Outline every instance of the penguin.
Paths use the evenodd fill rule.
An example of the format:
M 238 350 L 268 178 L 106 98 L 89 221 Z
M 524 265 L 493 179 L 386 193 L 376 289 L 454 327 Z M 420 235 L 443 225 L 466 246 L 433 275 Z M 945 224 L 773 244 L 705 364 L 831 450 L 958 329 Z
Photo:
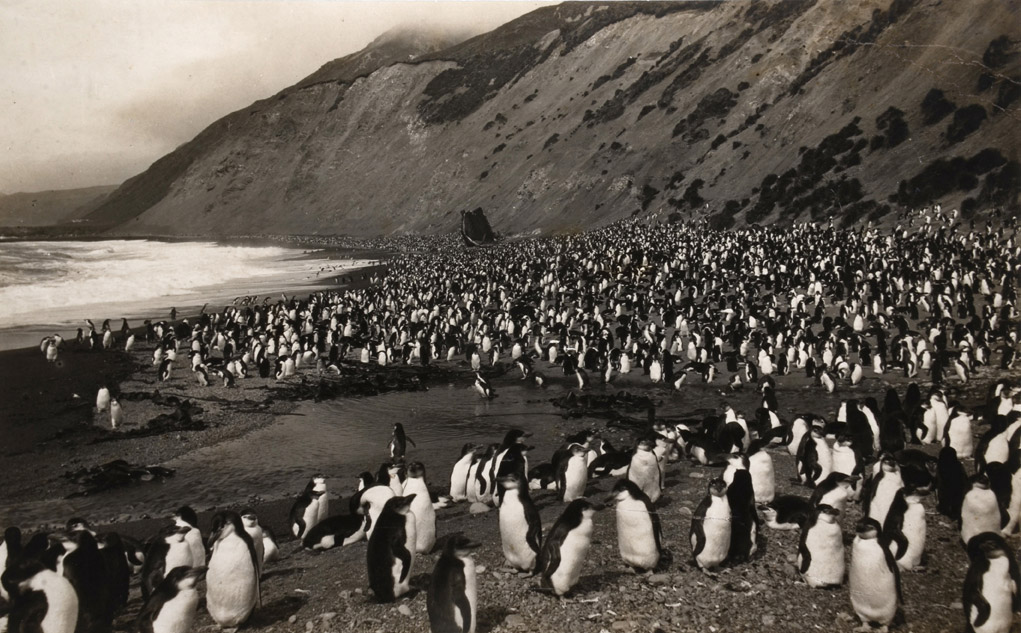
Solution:
M 557 481 L 557 486 L 561 501 L 569 503 L 584 496 L 588 473 L 587 462 L 587 449 L 581 444 L 572 444 L 570 448 L 571 453 L 569 458 L 561 460 L 558 466 Z
M 904 483 L 899 465 L 892 455 L 884 454 L 879 463 L 880 469 L 871 479 L 864 491 L 862 502 L 862 511 L 864 516 L 874 519 L 881 525 L 885 522 L 886 516 L 893 501 L 897 491 L 904 487 Z
M 922 494 L 914 489 L 905 487 L 897 491 L 883 526 L 884 536 L 890 541 L 893 554 L 899 568 L 904 571 L 924 571 L 923 563 L 926 532 L 925 508 L 922 504 Z
M 279 560 L 280 556 L 279 547 L 275 535 L 269 526 L 261 526 L 263 534 L 263 551 L 262 564 Z
M 953 447 L 956 451 L 959 459 L 968 459 L 974 456 L 974 440 L 972 426 L 972 416 L 954 407 L 945 425 L 943 440 L 945 446 Z
M 654 509 L 651 501 L 638 485 L 627 478 L 618 480 L 606 502 L 608 506 L 615 503 L 618 544 L 618 548 L 622 559 L 638 573 L 655 569 L 659 563 L 663 551 L 662 542 L 662 531 L 659 515 Z
M 4 574 L 4 584 L 9 589 L 11 601 L 6 630 L 12 633 L 30 632 L 49 633 L 74 633 L 79 616 L 79 598 L 70 581 L 62 575 L 48 568 L 36 558 L 25 557 L 11 562 Z
M 139 633 L 188 633 L 192 631 L 199 601 L 199 597 L 196 585 L 206 574 L 205 567 L 177 567 L 169 571 L 138 614 L 136 622 Z
M 814 490 L 810 500 L 811 506 L 828 505 L 842 514 L 845 510 L 852 493 L 852 487 L 857 478 L 834 472 L 821 482 Z
M 571 590 L 579 579 L 582 566 L 588 555 L 594 526 L 593 519 L 594 513 L 603 508 L 583 498 L 572 500 L 552 528 L 543 543 L 538 562 L 538 570 L 541 575 L 541 586 L 546 589 L 550 589 L 558 596 L 563 596 Z
M 409 442 L 417 448 L 414 441 L 410 437 L 406 436 L 403 426 L 400 422 L 396 422 L 393 427 L 392 437 L 388 446 L 388 451 L 392 461 L 402 460 L 405 456 L 407 443 Z
M 326 492 L 324 476 L 317 474 L 312 477 L 301 495 L 297 498 L 290 511 L 289 520 L 292 534 L 299 539 L 303 539 L 305 534 L 320 521 L 320 505 Z
M 810 517 L 805 523 L 800 536 L 797 559 L 799 571 L 808 586 L 814 588 L 835 588 L 843 584 L 846 568 L 844 552 L 843 536 L 839 520 L 840 511 L 826 504 L 815 505 Z
M 124 607 L 128 601 L 130 584 L 131 568 L 129 564 L 127 552 L 121 536 L 114 532 L 97 535 L 85 519 L 73 518 L 68 521 L 66 526 L 68 531 L 88 531 L 95 539 L 105 572 L 104 579 L 109 588 L 110 614 L 115 613 Z
M 751 476 L 747 470 L 738 470 L 734 473 L 732 482 L 727 488 L 727 501 L 730 506 L 731 524 L 731 539 L 727 558 L 729 562 L 736 564 L 745 562 L 751 558 L 757 550 L 758 520 Z
M 694 561 L 697 567 L 704 571 L 710 571 L 716 568 L 727 558 L 731 541 L 731 509 L 726 497 L 727 486 L 721 477 L 710 481 L 707 494 L 697 508 L 692 518 L 689 536 Z
M 772 457 L 765 449 L 765 445 L 768 441 L 757 440 L 752 444 L 747 455 L 749 475 L 751 475 L 756 504 L 768 504 L 775 498 L 775 472 Z
M 475 633 L 477 618 L 477 589 L 476 568 L 474 560 L 470 555 L 470 550 L 477 545 L 459 534 L 450 537 L 445 544 L 444 549 L 433 570 L 427 594 L 427 609 L 432 633 Z
M 1016 614 L 1021 611 L 1021 572 L 1014 552 L 1001 535 L 993 532 L 987 532 L 975 536 L 968 543 L 969 566 L 963 586 L 963 608 L 969 633 L 1009 633 L 1014 623 Z
M 809 433 L 803 437 L 801 446 L 798 452 L 797 465 L 800 481 L 810 487 L 814 487 L 832 472 L 832 452 L 825 438 L 822 427 L 813 427 Z
M 234 628 L 245 622 L 256 606 L 261 606 L 261 598 L 258 560 L 254 545 L 238 513 L 231 511 L 222 511 L 213 516 L 209 539 L 211 549 L 206 577 L 206 607 L 213 620 L 222 628 Z
M 386 502 L 376 522 L 376 527 L 369 539 L 367 550 L 367 564 L 369 584 L 378 602 L 392 602 L 410 590 L 410 578 L 415 559 L 416 539 L 416 519 L 410 508 L 415 498 L 413 494 L 400 497 L 394 496 Z
M 880 525 L 875 519 L 866 517 L 856 524 L 856 535 L 852 543 L 849 576 L 849 590 L 852 607 L 865 626 L 878 626 L 885 627 L 900 619 L 903 601 L 899 571 L 889 547 L 889 543 L 882 533 Z
M 627 479 L 635 483 L 649 499 L 653 504 L 660 498 L 663 487 L 663 474 L 658 459 L 653 451 L 655 447 L 655 441 L 651 438 L 645 438 L 639 441 L 635 451 L 631 458 L 627 471 Z
M 426 554 L 431 552 L 436 542 L 436 513 L 425 480 L 426 473 L 425 466 L 420 462 L 413 462 L 408 465 L 408 475 L 404 485 L 404 494 L 409 495 L 414 495 L 416 499 L 412 502 L 411 511 L 415 515 L 416 524 L 416 537 L 415 546 L 417 554 Z
M 111 393 L 109 389 L 105 384 L 98 389 L 96 403 L 97 412 L 101 412 L 105 411 L 109 408 L 111 399 Z
M 162 581 L 168 571 L 176 567 L 192 567 L 192 554 L 190 546 L 186 539 L 186 534 L 192 529 L 188 526 L 168 525 L 160 530 L 156 537 L 152 539 L 146 551 L 141 572 L 141 589 L 143 601 L 147 601 L 151 594 Z
M 327 550 L 337 546 L 346 546 L 360 541 L 366 538 L 365 529 L 365 518 L 357 514 L 334 515 L 318 523 L 310 530 L 306 534 L 302 540 L 302 546 L 309 550 Z
M 966 546 L 972 537 L 983 532 L 999 532 L 1008 521 L 1008 514 L 991 488 L 990 480 L 987 475 L 980 473 L 969 478 L 961 506 L 960 531 L 961 540 Z
M 475 373 L 476 377 L 473 386 L 476 392 L 482 397 L 488 400 L 490 400 L 496 397 L 495 392 L 490 384 L 486 379 L 482 377 L 480 373 L 477 370 Z
M 199 529 L 197 515 L 193 509 L 188 506 L 183 506 L 177 510 L 173 518 L 177 527 L 187 527 L 191 529 L 185 532 L 185 539 L 191 551 L 191 566 L 196 567 L 204 567 L 206 563 L 206 552 L 201 533 Z
M 256 552 L 256 557 L 258 564 L 258 571 L 261 579 L 265 558 L 265 543 L 266 541 L 263 529 L 259 523 L 258 518 L 254 511 L 249 508 L 245 508 L 239 513 L 241 517 L 244 528 L 251 538 Z
M 524 572 L 534 573 L 542 542 L 542 528 L 539 514 L 531 498 L 528 486 L 519 473 L 514 472 L 498 479 L 500 500 L 499 509 L 499 526 L 503 553 L 508 565 Z
M 111 629 L 114 614 L 111 592 L 112 588 L 107 568 L 92 532 L 87 530 L 77 530 L 67 533 L 60 533 L 50 536 L 50 540 L 54 541 L 57 558 L 55 570 L 70 581 L 79 600 L 78 617 L 75 630 L 84 633 L 97 633 Z
M 377 527 L 378 519 L 388 501 L 396 496 L 391 488 L 381 484 L 368 486 L 351 499 L 358 512 L 364 517 L 365 525 L 364 529 L 367 539 L 371 537 Z
M 799 529 L 805 522 L 811 518 L 814 508 L 809 499 L 792 495 L 781 495 L 774 498 L 772 502 L 759 508 L 763 515 L 764 521 L 769 528 L 781 530 L 790 530 Z
M 841 434 L 837 438 L 832 448 L 833 464 L 833 472 L 842 474 L 851 478 L 848 500 L 857 501 L 860 497 L 863 485 L 861 479 L 864 472 L 864 464 L 861 454 L 854 445 L 853 438 L 848 434 Z
M 450 479 L 450 497 L 455 502 L 467 500 L 468 472 L 476 455 L 477 445 L 470 443 L 466 443 L 462 448 L 460 456 L 452 468 Z
M 165 382 L 170 379 L 173 361 L 169 358 L 164 358 L 160 363 L 157 373 L 158 378 L 161 382 Z
M 960 512 L 964 497 L 967 480 L 967 473 L 957 457 L 956 451 L 953 447 L 945 446 L 940 451 L 937 464 L 937 508 L 940 513 L 956 521 L 960 520 Z
M 110 414 L 111 429 L 116 430 L 124 421 L 124 414 L 123 409 L 119 402 L 116 398 L 110 398 Z
M 21 541 L 22 534 L 18 527 L 12 526 L 5 530 L 2 538 L 0 538 L 0 578 L 2 578 L 3 574 L 9 565 L 13 563 L 21 553 L 22 544 Z M 2 582 L 0 582 L 0 599 L 6 601 L 10 601 L 10 596 Z

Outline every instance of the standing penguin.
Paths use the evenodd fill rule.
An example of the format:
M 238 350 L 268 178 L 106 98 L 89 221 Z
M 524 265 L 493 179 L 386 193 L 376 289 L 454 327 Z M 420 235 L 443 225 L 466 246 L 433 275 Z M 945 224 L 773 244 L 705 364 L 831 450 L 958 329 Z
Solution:
M 443 553 L 438 560 L 432 574 L 427 595 L 427 609 L 432 633 L 474 633 L 476 629 L 477 613 L 477 587 L 475 563 L 470 554 L 470 549 L 477 546 L 462 535 L 458 534 L 450 537 L 445 545 Z
M 825 438 L 823 428 L 814 425 L 810 432 L 805 435 L 799 448 L 797 458 L 797 467 L 800 480 L 810 487 L 814 487 L 831 473 L 833 465 L 832 452 Z
M 406 446 L 408 442 L 417 447 L 412 439 L 406 435 L 402 424 L 398 422 L 393 425 L 392 437 L 388 446 L 388 451 L 392 460 L 395 461 L 404 459 L 406 452 Z
M 889 548 L 889 543 L 884 537 L 879 523 L 874 518 L 864 518 L 856 525 L 856 535 L 852 544 L 849 579 L 849 590 L 852 606 L 864 626 L 889 626 L 901 613 L 900 608 L 903 603 L 899 570 Z
M 940 451 L 937 464 L 937 508 L 941 514 L 955 520 L 960 520 L 960 512 L 964 497 L 967 480 L 966 470 L 959 460 L 955 449 L 950 446 L 944 446 Z
M 326 492 L 325 477 L 317 474 L 312 477 L 303 492 L 291 507 L 289 519 L 292 533 L 296 538 L 300 539 L 319 522 L 321 516 L 320 507 Z
M 56 569 L 60 573 L 70 582 L 79 600 L 78 617 L 75 630 L 81 633 L 100 633 L 111 629 L 114 614 L 110 580 L 107 568 L 92 532 L 85 530 L 77 530 L 69 533 L 59 533 L 50 537 L 51 541 L 56 541 L 58 555 Z
M 751 444 L 748 454 L 748 471 L 751 476 L 756 504 L 768 504 L 775 498 L 775 474 L 774 465 L 771 457 L 765 449 L 765 445 L 769 440 L 757 440 Z
M 977 633 L 1008 633 L 1011 629 L 1017 612 L 1021 612 L 1021 573 L 1015 554 L 1002 536 L 992 531 L 974 536 L 968 543 L 967 549 L 970 562 L 963 588 L 963 608 L 967 623 L 967 631 Z
M 176 567 L 169 572 L 147 601 L 137 617 L 137 626 L 140 633 L 188 633 L 192 630 L 199 600 L 196 584 L 207 573 L 205 568 Z
M 966 545 L 972 537 L 983 532 L 999 532 L 1008 520 L 1007 512 L 991 488 L 989 478 L 984 474 L 980 473 L 973 476 L 969 479 L 961 507 L 960 528 L 961 541 Z
M 379 515 L 374 531 L 369 539 L 367 550 L 367 565 L 369 584 L 379 602 L 392 602 L 410 590 L 410 575 L 415 559 L 416 531 L 416 519 L 410 508 L 415 498 L 414 494 L 406 496 L 390 498 Z
M 839 512 L 844 512 L 848 501 L 851 497 L 854 484 L 858 479 L 839 472 L 833 472 L 816 487 L 810 500 L 813 506 L 826 505 L 831 506 Z
M 500 492 L 499 517 L 499 524 L 503 553 L 509 565 L 523 572 L 534 572 L 536 561 L 541 549 L 541 522 L 539 514 L 530 496 L 528 485 L 519 473 L 513 472 L 499 479 Z
M 557 470 L 557 487 L 562 501 L 569 503 L 584 496 L 588 478 L 587 457 L 587 450 L 585 446 L 575 443 L 570 446 L 571 454 L 569 458 L 560 460 Z
M 874 519 L 881 525 L 885 522 L 886 516 L 893 501 L 897 491 L 904 487 L 904 483 L 898 462 L 889 454 L 884 454 L 880 463 L 880 470 L 871 479 L 863 495 L 863 515 Z
M 39 560 L 32 558 L 24 558 L 11 562 L 4 574 L 4 583 L 10 591 L 11 607 L 7 622 L 7 630 L 13 632 L 74 633 L 79 614 L 79 600 L 76 592 L 69 580 L 48 568 Z
M 477 445 L 470 443 L 466 443 L 462 448 L 460 456 L 458 460 L 454 465 L 451 472 L 450 483 L 450 496 L 453 502 L 463 501 L 467 499 L 467 491 L 469 483 L 469 470 L 476 455 Z
M 925 508 L 922 504 L 922 493 L 906 487 L 897 491 L 883 526 L 884 535 L 890 541 L 894 556 L 900 569 L 906 571 L 920 571 L 925 569 L 923 564 L 926 530 Z
M 178 509 L 173 518 L 177 527 L 187 527 L 191 529 L 185 532 L 185 540 L 189 547 L 192 557 L 191 562 L 191 566 L 196 567 L 203 567 L 206 563 L 206 552 L 195 511 L 190 506 L 183 506 Z M 172 569 L 168 567 L 167 570 Z
M 727 558 L 731 541 L 731 509 L 726 497 L 727 485 L 720 477 L 709 481 L 708 492 L 696 510 L 692 518 L 689 537 L 692 547 L 693 558 L 697 567 L 705 571 L 710 571 L 716 568 Z
M 111 399 L 111 392 L 107 386 L 103 385 L 99 389 L 97 393 L 96 404 L 97 412 L 103 412 L 109 408 Z
M 583 497 L 571 502 L 558 519 L 544 541 L 538 562 L 538 569 L 541 574 L 541 586 L 552 590 L 557 596 L 562 596 L 571 590 L 580 577 L 580 571 L 589 551 L 593 529 L 593 514 L 602 507 L 593 504 Z
M 141 572 L 141 589 L 143 601 L 145 602 L 162 581 L 168 571 L 179 566 L 192 567 L 192 551 L 186 540 L 186 534 L 192 529 L 188 526 L 166 525 L 152 540 L 146 550 Z
M 245 530 L 252 539 L 258 565 L 258 570 L 261 579 L 265 558 L 265 535 L 263 529 L 260 525 L 257 516 L 253 510 L 246 508 L 241 511 L 240 514 Z
M 653 452 L 656 444 L 654 438 L 643 438 L 638 443 L 627 470 L 627 479 L 635 483 L 649 499 L 654 504 L 661 495 L 663 486 L 662 481 L 662 473 L 657 456 Z
M 657 568 L 662 552 L 662 535 L 660 519 L 647 495 L 635 483 L 628 479 L 620 479 L 614 487 L 611 495 L 607 500 L 607 504 L 615 503 L 618 543 L 620 554 L 625 563 L 634 568 L 639 573 Z
M 412 502 L 411 510 L 416 520 L 416 554 L 426 554 L 431 552 L 436 542 L 436 515 L 425 480 L 425 466 L 420 462 L 413 462 L 408 465 L 408 476 L 404 485 L 404 491 L 406 495 L 414 495 L 416 499 Z
M 831 588 L 840 586 L 843 582 L 845 573 L 845 564 L 843 538 L 841 527 L 838 521 L 840 511 L 828 505 L 822 504 L 815 507 L 810 518 L 806 522 L 801 532 L 797 561 L 800 573 L 808 586 L 815 588 Z
M 261 598 L 258 559 L 252 539 L 245 530 L 240 516 L 234 511 L 221 511 L 214 516 L 209 537 L 211 549 L 206 579 L 207 590 L 206 597 L 207 610 L 215 622 L 223 628 L 237 627 L 248 619 L 255 607 L 261 605 Z
M 110 410 L 111 418 L 110 416 L 111 429 L 115 430 L 124 423 L 124 414 L 123 407 L 116 398 L 111 398 L 110 403 Z
M 751 476 L 748 470 L 741 469 L 734 472 L 732 482 L 727 488 L 727 501 L 730 506 L 731 520 L 731 541 L 728 553 L 728 560 L 733 563 L 739 563 L 746 562 L 757 550 L 758 520 Z

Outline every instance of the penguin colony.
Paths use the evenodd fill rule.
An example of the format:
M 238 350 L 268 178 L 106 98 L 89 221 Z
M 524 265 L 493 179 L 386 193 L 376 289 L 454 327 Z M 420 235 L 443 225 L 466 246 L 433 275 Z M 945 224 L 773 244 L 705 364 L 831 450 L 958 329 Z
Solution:
M 452 470 L 449 495 L 431 499 L 422 462 L 406 463 L 408 436 L 396 423 L 383 469 L 361 477 L 344 514 L 328 515 L 325 477 L 313 476 L 291 513 L 291 531 L 307 549 L 327 549 L 366 540 L 367 581 L 379 601 L 407 594 L 416 556 L 436 546 L 436 510 L 459 501 L 500 512 L 500 544 L 507 562 L 556 596 L 569 594 L 583 571 L 595 521 L 606 503 L 615 507 L 620 558 L 637 571 L 660 569 L 680 559 L 706 574 L 753 560 L 769 529 L 801 530 L 796 564 L 808 587 L 844 589 L 864 626 L 898 625 L 902 614 L 901 572 L 925 570 L 926 503 L 957 522 L 970 562 L 963 589 L 964 616 L 970 631 L 1008 631 L 1019 609 L 1017 560 L 1009 542 L 1021 513 L 1021 407 L 1009 381 L 993 384 L 984 411 L 964 412 L 943 385 L 965 383 L 998 352 L 1000 369 L 1012 369 L 1018 332 L 1013 287 L 1020 254 L 1013 237 L 957 231 L 940 211 L 923 215 L 920 230 L 841 232 L 805 224 L 784 232 L 756 229 L 718 234 L 699 227 L 646 227 L 632 220 L 576 237 L 529 241 L 518 253 L 449 255 L 413 254 L 394 258 L 388 276 L 366 289 L 312 295 L 307 302 L 233 306 L 190 324 L 146 324 L 158 380 L 171 380 L 180 345 L 186 341 L 197 383 L 208 386 L 211 371 L 229 388 L 256 366 L 260 376 L 285 380 L 305 365 L 334 374 L 342 362 L 422 363 L 466 355 L 480 398 L 497 397 L 482 369 L 500 363 L 505 349 L 525 380 L 541 387 L 546 379 L 538 367 L 559 368 L 581 390 L 593 388 L 588 371 L 604 384 L 639 368 L 652 381 L 683 392 L 686 382 L 717 383 L 723 390 L 757 389 L 763 405 L 750 416 L 734 410 L 669 424 L 653 420 L 630 449 L 616 450 L 589 432 L 568 439 L 548 463 L 528 468 L 526 434 L 511 430 L 500 444 L 464 447 Z M 249 512 L 217 514 L 200 563 L 187 535 L 198 526 L 181 513 L 144 547 L 121 544 L 124 561 L 141 560 L 146 604 L 139 616 L 139 630 L 189 630 L 197 605 L 195 586 L 205 574 L 207 610 L 227 629 L 243 623 L 259 605 L 261 571 L 276 543 Z M 108 587 L 122 583 L 123 566 L 95 558 L 89 572 L 105 578 L 76 583 L 74 557 L 118 535 L 95 535 L 79 520 L 66 532 L 22 542 L 16 527 L 5 534 L 4 591 L 12 606 L 7 626 L 36 617 L 44 631 L 103 630 L 118 607 Z M 470 540 L 447 534 L 426 595 L 433 630 L 474 631 L 478 606 Z M 893 371 L 932 381 L 925 394 L 914 382 L 902 397 L 892 388 L 881 407 L 874 399 L 846 400 L 834 415 L 779 415 L 784 375 L 802 370 L 827 392 L 859 385 L 864 378 Z M 721 467 L 689 521 L 690 550 L 665 550 L 658 507 L 670 465 L 684 459 L 709 468 Z M 798 479 L 812 494 L 776 496 L 771 452 L 795 457 Z M 528 490 L 554 488 L 564 512 L 545 530 Z M 616 477 L 610 497 L 596 502 L 585 497 L 591 478 Z M 52 363 L 61 345 L 52 336 L 41 350 Z M 848 548 L 842 518 L 859 516 Z M 97 397 L 97 410 L 111 405 L 115 398 L 105 387 Z M 942 445 L 937 459 L 909 445 Z M 978 421 L 989 428 L 974 441 Z M 88 341 L 107 339 L 92 328 Z M 716 381 L 723 365 L 731 378 Z

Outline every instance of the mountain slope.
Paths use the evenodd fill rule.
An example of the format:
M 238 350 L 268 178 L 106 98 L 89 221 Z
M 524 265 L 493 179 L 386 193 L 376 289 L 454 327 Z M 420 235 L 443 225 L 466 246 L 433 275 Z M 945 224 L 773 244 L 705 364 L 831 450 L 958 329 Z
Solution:
M 113 193 L 89 218 L 122 234 L 214 234 L 312 233 L 366 235 L 416 231 L 445 232 L 456 228 L 460 210 L 482 207 L 496 230 L 505 233 L 573 231 L 638 213 L 657 213 L 665 219 L 707 218 L 717 226 L 836 217 L 842 223 L 889 217 L 899 209 L 938 202 L 961 207 L 966 217 L 996 208 L 1017 212 L 1021 179 L 1016 131 L 1020 116 L 1021 66 L 1018 4 L 989 0 L 965 4 L 930 0 L 874 0 L 846 3 L 788 0 L 783 2 L 571 3 L 537 10 L 496 30 L 445 49 L 410 54 L 392 41 L 378 45 L 327 66 L 292 88 L 222 119 Z
M 97 186 L 84 188 L 0 195 L 0 227 L 33 227 L 60 224 L 76 220 L 90 212 L 106 195 L 115 190 L 117 186 Z

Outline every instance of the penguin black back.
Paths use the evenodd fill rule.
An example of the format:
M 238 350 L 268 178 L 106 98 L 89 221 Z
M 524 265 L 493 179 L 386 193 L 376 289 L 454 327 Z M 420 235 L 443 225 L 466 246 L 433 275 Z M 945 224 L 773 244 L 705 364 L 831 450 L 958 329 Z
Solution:
M 731 542 L 728 557 L 732 563 L 746 562 L 757 549 L 756 543 L 758 522 L 751 476 L 747 469 L 736 470 L 732 483 L 727 488 L 727 499 L 731 509 Z
M 471 630 L 477 615 L 473 611 L 473 601 L 475 589 L 474 568 L 467 574 L 466 565 L 462 559 L 472 545 L 463 535 L 455 534 L 448 539 L 433 571 L 427 594 L 427 609 L 432 633 L 467 633 Z M 458 619 L 462 622 L 459 626 Z

